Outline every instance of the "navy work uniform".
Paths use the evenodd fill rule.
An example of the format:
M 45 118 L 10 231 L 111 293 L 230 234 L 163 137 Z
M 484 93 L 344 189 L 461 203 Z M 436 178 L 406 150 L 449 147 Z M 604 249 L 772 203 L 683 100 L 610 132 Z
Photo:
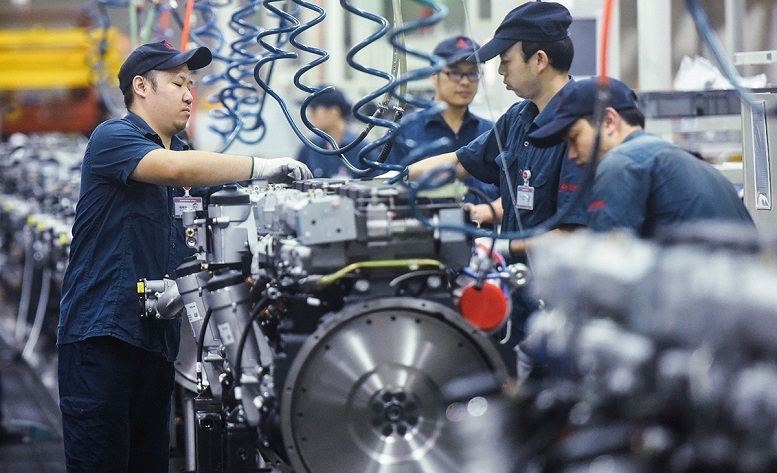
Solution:
M 723 220 L 753 225 L 752 219 L 733 186 L 721 173 L 709 164 L 678 147 L 642 130 L 630 134 L 624 142 L 609 151 L 598 165 L 591 197 L 588 222 L 590 228 L 597 231 L 606 231 L 616 228 L 628 228 L 641 237 L 653 237 L 658 229 L 682 223 L 704 220 Z
M 439 113 L 429 117 L 421 123 L 417 121 L 401 129 L 396 133 L 394 143 L 385 163 L 407 166 L 417 161 L 431 156 L 455 151 L 471 142 L 481 135 L 491 130 L 493 123 L 476 115 L 467 110 L 458 133 L 454 132 Z M 497 186 L 482 181 L 473 176 L 469 176 L 462 182 L 469 188 L 475 188 L 487 195 L 489 203 L 500 196 Z M 412 150 L 425 143 L 430 143 L 443 138 L 450 140 L 450 144 L 430 149 L 425 153 L 421 153 L 413 159 L 408 156 Z M 472 193 L 467 193 L 463 202 L 481 203 L 481 198 Z M 404 119 L 410 121 L 414 118 L 410 115 Z
M 566 145 L 562 143 L 546 148 L 536 147 L 527 140 L 526 135 L 531 131 L 541 126 L 552 118 L 557 101 L 558 93 L 540 114 L 534 102 L 525 100 L 514 105 L 498 120 L 495 128 L 457 151 L 458 160 L 469 173 L 482 181 L 498 184 L 504 205 L 502 232 L 512 232 L 535 227 L 545 222 L 559 211 L 566 211 L 565 215 L 557 225 L 585 225 L 587 199 L 575 199 L 586 177 L 586 172 L 567 159 Z M 507 177 L 503 171 L 502 157 L 509 173 L 509 182 L 516 187 L 531 187 L 533 191 L 533 204 L 519 200 L 519 216 L 515 213 Z M 528 186 L 524 186 L 524 171 L 528 171 Z M 500 155 L 500 144 L 504 150 Z
M 525 100 L 514 105 L 498 119 L 495 127 L 456 152 L 459 161 L 470 174 L 485 182 L 497 184 L 500 190 L 504 211 L 501 233 L 531 229 L 543 224 L 559 212 L 564 216 L 557 222 L 556 227 L 567 225 L 585 226 L 588 197 L 580 192 L 586 177 L 586 171 L 567 159 L 567 149 L 564 143 L 545 148 L 537 147 L 528 141 L 526 135 L 551 120 L 558 102 L 558 92 L 540 114 L 534 102 Z M 524 336 L 526 318 L 537 308 L 538 302 L 524 291 L 515 291 L 513 298 L 513 318 L 512 338 L 517 344 Z M 513 186 L 516 193 L 518 215 L 514 208 L 509 183 Z M 503 169 L 503 161 L 509 175 L 509 181 Z M 514 257 L 507 261 L 514 262 L 522 260 Z M 574 82 L 570 81 L 565 87 Z
M 172 273 L 192 251 L 186 247 L 183 226 L 174 217 L 173 188 L 134 181 L 128 178 L 139 162 L 148 152 L 163 147 L 160 137 L 137 115 L 129 113 L 125 118 L 106 121 L 97 127 L 90 138 L 82 165 L 81 194 L 76 211 L 70 261 L 64 278 L 60 320 L 58 325 L 60 406 L 63 416 L 65 453 L 69 471 L 128 471 L 165 472 L 169 469 L 169 424 L 174 378 L 173 365 L 179 345 L 181 320 L 160 320 L 140 317 L 136 282 L 141 278 L 160 279 Z M 173 150 L 185 149 L 183 142 L 174 136 L 170 145 Z

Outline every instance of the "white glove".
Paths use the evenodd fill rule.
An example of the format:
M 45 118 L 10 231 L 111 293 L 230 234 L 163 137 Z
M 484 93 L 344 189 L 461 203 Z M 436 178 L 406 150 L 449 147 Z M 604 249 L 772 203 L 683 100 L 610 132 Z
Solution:
M 253 163 L 251 179 L 265 179 L 276 182 L 288 182 L 297 180 L 310 179 L 313 177 L 311 172 L 306 165 L 289 157 L 273 158 L 267 158 L 253 157 Z
M 497 239 L 494 245 L 494 251 L 499 254 L 505 256 L 510 256 L 510 239 Z M 486 250 L 490 249 L 493 239 L 489 237 L 479 237 L 475 239 L 475 243 L 477 247 L 479 244 L 484 246 Z

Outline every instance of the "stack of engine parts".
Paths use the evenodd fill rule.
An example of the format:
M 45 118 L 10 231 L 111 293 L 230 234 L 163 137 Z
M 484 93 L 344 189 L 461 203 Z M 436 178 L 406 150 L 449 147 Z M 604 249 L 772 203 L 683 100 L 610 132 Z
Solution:
M 458 403 L 456 422 L 462 435 L 478 432 L 495 448 L 470 447 L 469 466 L 481 459 L 502 459 L 491 472 L 713 472 L 764 473 L 777 470 L 777 258 L 773 244 L 760 241 L 749 229 L 705 224 L 674 230 L 653 243 L 618 233 L 604 235 L 579 232 L 570 237 L 539 243 L 533 256 L 533 288 L 550 309 L 535 315 L 523 352 L 532 356 L 534 370 L 517 390 L 488 398 L 466 397 Z M 476 417 L 463 407 L 477 399 L 491 407 Z
M 0 275 L 3 293 L 7 300 L 18 301 L 18 311 L 11 328 L 13 344 L 30 364 L 42 365 L 41 370 L 49 370 L 54 349 L 61 283 L 68 258 L 72 224 L 80 183 L 80 164 L 87 140 L 79 135 L 52 133 L 36 135 L 15 134 L 0 145 L 0 263 L 3 269 Z
M 411 472 L 461 472 L 460 440 L 446 416 L 449 385 L 483 377 L 498 387 L 508 376 L 490 331 L 498 330 L 509 316 L 509 294 L 521 282 L 522 273 L 508 270 L 502 259 L 474 249 L 466 232 L 442 229 L 466 226 L 459 188 L 414 196 L 404 186 L 375 180 L 323 180 L 297 181 L 292 187 L 257 184 L 250 187 L 227 186 L 211 195 L 204 209 L 184 209 L 182 220 L 190 246 L 197 253 L 167 280 L 138 282 L 140 309 L 144 316 L 168 318 L 184 312 L 193 330 L 183 334 L 177 368 L 179 382 L 192 392 L 187 443 L 194 445 L 191 467 L 198 472 L 254 472 L 258 469 L 318 473 L 350 471 Z

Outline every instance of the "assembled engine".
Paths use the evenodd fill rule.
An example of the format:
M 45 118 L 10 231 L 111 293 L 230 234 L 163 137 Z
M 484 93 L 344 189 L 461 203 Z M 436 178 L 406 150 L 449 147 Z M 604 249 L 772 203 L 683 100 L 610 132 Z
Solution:
M 364 471 L 401 472 L 458 472 L 460 449 L 445 417 L 445 386 L 460 379 L 487 376 L 498 386 L 508 375 L 490 332 L 502 327 L 509 315 L 509 294 L 521 276 L 485 250 L 473 251 L 471 237 L 454 229 L 466 227 L 457 187 L 430 195 L 413 195 L 404 187 L 375 180 L 314 180 L 297 182 L 293 187 L 226 187 L 211 195 L 205 211 L 187 210 L 182 214 L 188 245 L 197 251 L 195 257 L 178 268 L 174 286 L 171 281 L 141 281 L 139 289 L 145 315 L 171 318 L 183 307 L 194 336 L 183 335 L 178 364 L 180 382 L 196 393 L 197 471 L 255 471 L 257 464 L 301 472 Z

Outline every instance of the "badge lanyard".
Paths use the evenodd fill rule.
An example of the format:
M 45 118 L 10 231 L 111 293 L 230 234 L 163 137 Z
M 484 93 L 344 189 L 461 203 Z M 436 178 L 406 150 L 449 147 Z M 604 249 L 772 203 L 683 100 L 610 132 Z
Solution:
M 180 197 L 173 197 L 174 207 L 174 214 L 175 218 L 182 218 L 183 212 L 187 210 L 199 211 L 202 210 L 202 197 L 194 197 L 190 195 L 190 191 L 191 187 L 183 187 L 184 195 Z
M 533 210 L 534 204 L 534 187 L 530 186 L 531 170 L 524 170 L 522 175 L 523 179 L 523 185 L 517 186 L 516 201 L 516 206 L 520 209 L 529 210 Z

